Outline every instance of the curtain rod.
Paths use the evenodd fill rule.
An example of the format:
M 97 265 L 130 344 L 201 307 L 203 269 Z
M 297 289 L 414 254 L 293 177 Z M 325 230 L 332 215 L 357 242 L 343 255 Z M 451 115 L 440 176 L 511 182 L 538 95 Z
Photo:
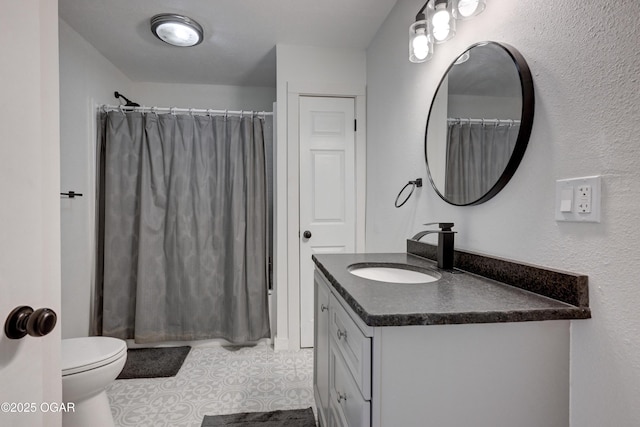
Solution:
M 520 120 L 506 119 L 492 119 L 470 118 L 447 118 L 447 123 L 457 123 L 480 124 L 507 124 L 511 125 L 518 124 L 518 126 L 521 122 Z
M 243 115 L 252 116 L 272 116 L 274 112 L 267 112 L 263 111 L 259 112 L 250 110 L 224 110 L 204 109 L 188 108 L 166 107 L 148 107 L 146 106 L 134 107 L 122 105 L 101 105 L 97 109 L 104 111 L 140 112 L 180 114 L 189 114 L 210 115 L 214 114 L 219 115 L 238 115 L 242 117 Z

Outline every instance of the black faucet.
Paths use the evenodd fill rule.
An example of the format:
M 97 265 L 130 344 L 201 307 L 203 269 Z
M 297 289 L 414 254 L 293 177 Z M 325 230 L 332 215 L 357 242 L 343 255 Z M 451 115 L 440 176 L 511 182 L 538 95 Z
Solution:
M 439 230 L 430 230 L 422 231 L 413 236 L 412 240 L 418 241 L 423 237 L 428 234 L 438 233 L 437 260 L 437 265 L 439 269 L 452 270 L 454 261 L 454 235 L 456 232 L 450 229 L 455 225 L 452 223 L 439 223 L 426 223 L 425 226 L 436 225 L 441 229 Z

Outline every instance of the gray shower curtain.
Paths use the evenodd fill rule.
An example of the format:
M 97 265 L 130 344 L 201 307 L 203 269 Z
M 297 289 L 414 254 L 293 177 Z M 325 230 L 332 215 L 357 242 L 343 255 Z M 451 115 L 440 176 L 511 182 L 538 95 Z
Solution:
M 505 169 L 513 152 L 519 131 L 519 124 L 489 124 L 449 123 L 447 135 L 447 151 L 445 179 L 445 195 L 448 200 L 457 204 L 466 204 L 477 200 L 485 194 L 495 185 Z
M 267 228 L 265 162 L 262 120 L 250 117 L 127 113 L 115 112 L 101 113 L 101 151 L 100 232 L 102 244 L 99 250 L 101 280 L 97 294 L 102 293 L 102 334 L 145 343 L 172 340 L 189 340 L 223 338 L 235 343 L 246 343 L 270 336 L 267 295 Z

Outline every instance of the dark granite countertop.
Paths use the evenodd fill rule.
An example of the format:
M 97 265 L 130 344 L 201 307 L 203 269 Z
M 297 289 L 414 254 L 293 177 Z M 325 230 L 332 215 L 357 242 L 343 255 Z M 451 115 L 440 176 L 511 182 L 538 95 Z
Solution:
M 438 270 L 434 261 L 407 253 L 369 253 L 365 254 L 330 254 L 314 255 L 313 259 L 317 267 L 327 278 L 331 284 L 358 316 L 369 326 L 392 326 L 511 322 L 591 318 L 589 307 L 574 305 L 484 277 L 459 270 L 452 272 Z M 408 284 L 389 283 L 370 280 L 355 276 L 348 271 L 348 267 L 356 263 L 399 263 L 436 271 L 441 275 L 441 279 L 430 283 Z

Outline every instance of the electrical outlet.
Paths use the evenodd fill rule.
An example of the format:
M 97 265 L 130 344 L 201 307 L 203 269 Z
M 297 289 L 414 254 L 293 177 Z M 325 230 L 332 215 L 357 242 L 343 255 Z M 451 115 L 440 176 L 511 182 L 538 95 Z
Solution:
M 591 202 L 592 190 L 590 185 L 585 185 L 578 186 L 577 209 L 578 213 L 582 214 L 586 214 L 591 213 L 591 206 L 592 206 Z
M 556 200 L 555 217 L 556 221 L 591 222 L 600 222 L 601 192 L 601 176 L 592 176 L 588 177 L 556 180 Z

